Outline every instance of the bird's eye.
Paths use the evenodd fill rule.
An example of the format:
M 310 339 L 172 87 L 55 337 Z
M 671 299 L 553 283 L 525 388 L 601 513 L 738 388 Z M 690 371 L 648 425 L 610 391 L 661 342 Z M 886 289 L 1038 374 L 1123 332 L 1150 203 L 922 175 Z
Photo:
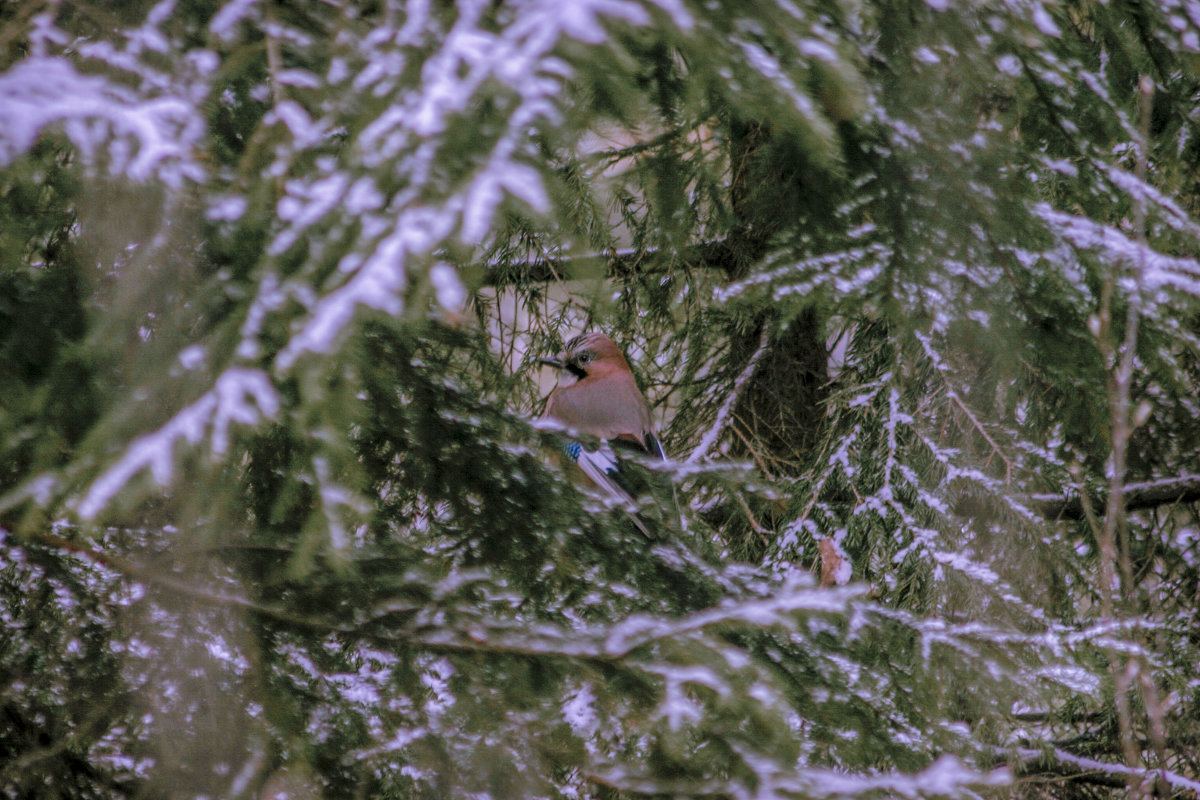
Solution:
M 590 351 L 586 351 L 581 353 L 578 359 L 580 364 L 587 364 L 591 362 L 594 358 L 594 354 Z

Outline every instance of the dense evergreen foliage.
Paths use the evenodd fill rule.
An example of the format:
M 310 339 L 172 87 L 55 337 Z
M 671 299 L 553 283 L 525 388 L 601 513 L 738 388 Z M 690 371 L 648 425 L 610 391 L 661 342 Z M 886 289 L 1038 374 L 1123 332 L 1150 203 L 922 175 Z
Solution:
M 0 794 L 14 798 L 1118 797 L 1193 797 L 1200 791 L 1200 182 L 1200 3 L 1091 2 L 536 0 L 502 2 L 83 1 L 0 5 Z M 545 390 L 535 361 L 584 329 L 602 329 L 623 345 L 662 423 L 672 481 L 686 524 L 651 543 L 559 463 L 563 432 L 537 422 Z

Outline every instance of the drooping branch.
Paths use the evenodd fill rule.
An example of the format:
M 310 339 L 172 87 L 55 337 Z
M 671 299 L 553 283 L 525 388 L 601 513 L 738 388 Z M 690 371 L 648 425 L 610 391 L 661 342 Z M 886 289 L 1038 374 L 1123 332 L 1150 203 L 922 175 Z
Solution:
M 1124 489 L 1125 508 L 1132 511 L 1167 505 L 1200 501 L 1200 474 L 1188 474 L 1179 476 L 1126 485 Z M 1078 493 L 1072 491 L 1061 494 L 1038 494 L 1029 496 L 1026 503 L 1038 513 L 1049 519 L 1079 520 L 1084 518 L 1084 505 Z M 1107 497 L 1100 492 L 1091 498 L 1092 508 L 1104 508 Z
M 422 612 L 423 606 L 405 601 L 379 603 L 358 618 L 346 621 L 295 612 L 277 604 L 264 603 L 245 595 L 218 590 L 168 574 L 162 567 L 131 560 L 47 531 L 31 534 L 30 542 L 47 550 L 65 553 L 111 571 L 129 580 L 210 606 L 236 610 L 292 630 L 323 635 L 335 635 L 393 646 L 400 645 L 437 654 L 489 654 L 562 659 L 603 666 L 624 662 L 635 665 L 641 663 L 630 657 L 636 650 L 656 642 L 738 624 L 765 627 L 787 625 L 791 614 L 844 612 L 850 603 L 864 593 L 862 586 L 825 589 L 805 586 L 764 598 L 757 597 L 703 609 L 681 617 L 656 619 L 639 615 L 613 625 L 566 629 L 497 619 L 490 624 L 479 622 L 460 631 L 441 623 L 390 627 L 387 622 L 396 616 Z M 14 540 L 7 543 L 10 548 L 24 548 Z
M 1162 781 L 1165 785 L 1167 797 L 1172 790 L 1181 790 L 1185 794 L 1200 791 L 1200 784 L 1190 777 L 1167 770 L 1148 769 L 1136 767 L 1079 756 L 1057 748 L 1049 751 L 1029 748 L 1020 748 L 1005 757 L 1016 756 L 1008 763 L 1018 778 L 1028 780 L 1048 779 L 1053 780 L 1067 779 L 1073 782 L 1116 788 L 1127 786 L 1132 779 L 1136 783 Z
M 649 273 L 666 271 L 670 262 L 681 262 L 698 269 L 722 269 L 728 271 L 730 265 L 736 262 L 737 254 L 733 245 L 723 239 L 697 243 L 670 253 L 656 248 L 642 251 L 620 250 L 605 254 L 592 254 L 511 262 L 501 265 L 489 264 L 482 285 L 500 288 L 512 284 L 547 282 L 599 276 L 596 269 L 597 263 L 602 262 L 606 265 L 603 273 L 606 277 L 626 275 L 638 272 Z
M 695 462 L 706 456 L 709 450 L 718 442 L 728 423 L 730 413 L 739 399 L 745 385 L 753 375 L 763 354 L 770 344 L 770 328 L 763 325 L 758 349 L 753 353 L 742 372 L 736 379 L 730 393 L 722 405 L 712 426 L 705 434 L 700 442 L 687 459 L 688 463 Z

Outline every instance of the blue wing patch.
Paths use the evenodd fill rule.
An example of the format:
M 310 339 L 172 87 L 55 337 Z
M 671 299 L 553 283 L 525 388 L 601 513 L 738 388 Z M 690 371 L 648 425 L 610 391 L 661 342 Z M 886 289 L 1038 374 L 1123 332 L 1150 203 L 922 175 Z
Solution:
M 646 479 L 645 471 L 635 464 L 623 463 L 608 440 L 601 440 L 598 448 L 592 449 L 585 448 L 582 443 L 575 441 L 566 442 L 562 448 L 565 455 L 576 464 L 591 481 L 608 495 L 624 504 L 630 510 L 630 518 L 639 531 L 649 539 L 657 538 L 634 508 L 637 504 L 636 497 L 645 494 L 651 488 Z M 657 438 L 649 434 L 644 446 L 624 440 L 615 441 L 618 446 L 628 448 L 635 452 L 645 453 L 665 459 L 665 454 Z

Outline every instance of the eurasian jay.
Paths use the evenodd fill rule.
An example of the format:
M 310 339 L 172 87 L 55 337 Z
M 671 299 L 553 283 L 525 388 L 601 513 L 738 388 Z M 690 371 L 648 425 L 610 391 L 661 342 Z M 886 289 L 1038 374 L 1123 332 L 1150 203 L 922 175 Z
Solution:
M 645 488 L 646 481 L 637 479 L 637 469 L 618 460 L 614 447 L 664 460 L 666 455 L 656 435 L 649 408 L 621 351 L 609 337 L 601 333 L 591 332 L 573 338 L 556 358 L 540 358 L 540 363 L 559 369 L 559 384 L 548 398 L 545 415 L 576 431 L 600 439 L 600 448 L 589 449 L 577 442 L 571 442 L 565 449 L 568 457 L 575 461 L 587 477 L 607 494 L 628 506 L 633 506 L 639 483 Z M 649 538 L 658 538 L 650 533 L 643 519 L 630 515 L 638 529 Z

